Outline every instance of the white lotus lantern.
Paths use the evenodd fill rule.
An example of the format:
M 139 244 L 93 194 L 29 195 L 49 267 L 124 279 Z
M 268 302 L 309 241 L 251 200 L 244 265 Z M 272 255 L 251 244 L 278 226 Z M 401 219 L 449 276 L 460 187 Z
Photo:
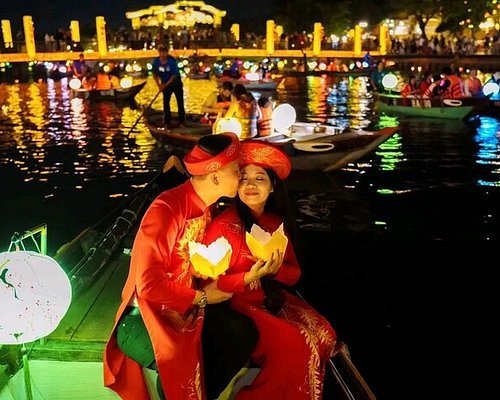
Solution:
M 76 90 L 80 89 L 82 85 L 82 82 L 77 78 L 73 78 L 69 81 L 69 85 L 71 89 Z
M 266 261 L 270 258 L 272 253 L 277 250 L 284 253 L 288 243 L 288 239 L 284 232 L 283 223 L 271 234 L 263 230 L 260 226 L 253 224 L 250 233 L 246 231 L 246 242 L 253 256 Z
M 207 246 L 197 242 L 189 242 L 188 244 L 191 263 L 195 271 L 201 275 L 214 279 L 225 272 L 228 268 L 232 253 L 232 248 L 227 239 L 223 237 L 220 237 Z
M 68 310 L 71 300 L 71 284 L 66 274 L 55 260 L 45 255 L 30 251 L 0 252 L 0 296 L 2 307 L 2 312 L 0 318 L 0 344 L 21 344 L 31 342 L 47 336 L 54 331 Z
M 273 111 L 272 116 L 272 125 L 274 130 L 282 134 L 287 133 L 292 125 L 296 122 L 296 112 L 293 106 L 287 103 L 279 104 Z

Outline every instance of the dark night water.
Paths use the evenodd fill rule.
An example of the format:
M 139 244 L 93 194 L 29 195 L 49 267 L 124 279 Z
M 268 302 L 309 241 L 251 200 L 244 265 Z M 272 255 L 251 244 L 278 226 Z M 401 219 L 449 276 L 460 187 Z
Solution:
M 293 173 L 288 182 L 300 230 L 304 272 L 301 288 L 307 299 L 331 321 L 342 340 L 348 344 L 354 361 L 380 399 L 410 399 L 454 398 L 472 388 L 485 388 L 484 382 L 476 384 L 475 377 L 485 372 L 475 358 L 489 353 L 489 320 L 480 316 L 491 308 L 496 258 L 500 236 L 500 121 L 482 116 L 474 125 L 442 120 L 398 120 L 403 130 L 372 154 L 341 170 L 329 173 Z M 130 129 L 141 113 L 140 109 L 108 103 L 91 104 L 71 97 L 63 84 L 43 84 L 0 85 L 0 151 L 1 201 L 0 248 L 7 249 L 12 234 L 42 223 L 48 223 L 49 253 L 103 216 L 149 180 L 161 166 L 167 154 L 151 137 L 141 121 L 129 136 Z M 369 119 L 386 124 L 398 122 L 393 118 L 377 116 L 359 81 L 332 81 L 317 76 L 304 79 L 287 78 L 271 96 L 279 102 L 288 102 L 296 107 L 298 118 L 350 126 L 366 126 Z M 188 111 L 197 112 L 207 93 L 216 86 L 212 81 L 192 81 L 185 84 Z M 157 89 L 150 79 L 147 86 L 137 97 L 138 104 L 148 104 Z

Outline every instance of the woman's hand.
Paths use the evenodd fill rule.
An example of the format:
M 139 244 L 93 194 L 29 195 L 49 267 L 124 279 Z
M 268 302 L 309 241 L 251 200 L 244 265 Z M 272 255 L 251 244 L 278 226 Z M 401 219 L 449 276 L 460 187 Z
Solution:
M 259 259 L 245 275 L 244 278 L 244 283 L 248 284 L 258 280 L 263 277 L 268 275 L 272 275 L 276 274 L 279 270 L 283 262 L 284 256 L 284 252 L 280 252 L 279 250 L 275 250 L 271 255 L 271 257 L 266 261 Z

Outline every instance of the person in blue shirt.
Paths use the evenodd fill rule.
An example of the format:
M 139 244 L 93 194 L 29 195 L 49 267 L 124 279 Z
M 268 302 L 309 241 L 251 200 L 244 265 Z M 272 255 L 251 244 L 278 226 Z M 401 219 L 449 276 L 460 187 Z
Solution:
M 183 92 L 183 86 L 176 59 L 168 54 L 168 47 L 159 46 L 159 56 L 154 59 L 152 65 L 152 71 L 154 79 L 163 95 L 164 122 L 167 128 L 171 129 L 172 116 L 170 106 L 170 100 L 173 93 L 175 96 L 178 108 L 178 127 L 185 127 L 185 114 Z
M 84 54 L 80 53 L 79 55 L 79 59 L 74 61 L 73 62 L 71 68 L 74 77 L 75 77 L 81 80 L 85 75 L 87 71 L 87 66 L 85 62 Z

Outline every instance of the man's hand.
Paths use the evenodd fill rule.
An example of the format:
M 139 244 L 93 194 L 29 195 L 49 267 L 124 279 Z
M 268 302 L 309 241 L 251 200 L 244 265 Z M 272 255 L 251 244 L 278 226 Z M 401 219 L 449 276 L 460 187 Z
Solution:
M 233 294 L 228 292 L 221 291 L 217 286 L 217 280 L 214 280 L 203 288 L 207 296 L 207 303 L 210 304 L 214 304 L 222 302 L 227 300 L 231 298 Z

